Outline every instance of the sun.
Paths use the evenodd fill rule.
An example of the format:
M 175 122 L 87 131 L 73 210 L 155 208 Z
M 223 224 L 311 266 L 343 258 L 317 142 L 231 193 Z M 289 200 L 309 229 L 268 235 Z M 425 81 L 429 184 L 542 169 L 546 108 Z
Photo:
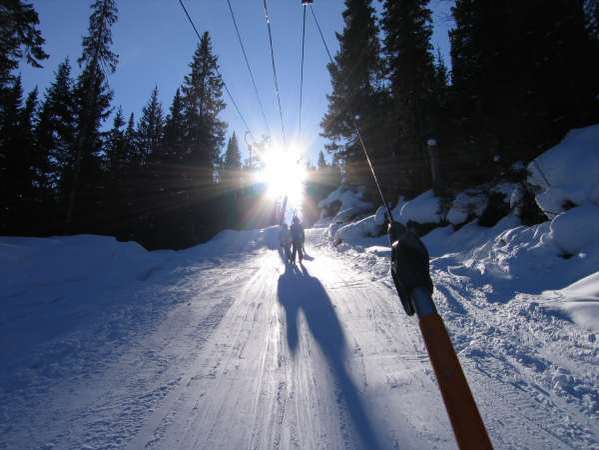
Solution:
M 274 147 L 269 148 L 261 157 L 263 167 L 258 173 L 257 177 L 259 182 L 266 184 L 268 195 L 272 198 L 287 197 L 289 203 L 297 207 L 301 204 L 304 188 L 304 184 L 307 174 L 306 169 L 302 161 L 303 157 L 303 153 L 298 146 L 291 146 L 286 149 Z

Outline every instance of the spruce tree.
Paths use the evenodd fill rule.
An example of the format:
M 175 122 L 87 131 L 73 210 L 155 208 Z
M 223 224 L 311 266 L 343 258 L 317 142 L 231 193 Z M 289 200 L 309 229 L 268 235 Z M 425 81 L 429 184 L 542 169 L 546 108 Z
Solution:
M 238 173 L 242 166 L 241 159 L 241 154 L 239 149 L 238 140 L 234 131 L 233 134 L 229 140 L 227 146 L 224 156 L 223 161 L 223 168 L 228 171 L 236 173 L 239 175 Z
M 216 176 L 215 166 L 219 159 L 225 136 L 226 124 L 218 118 L 225 105 L 223 98 L 223 82 L 219 72 L 217 58 L 213 53 L 210 36 L 206 31 L 201 38 L 190 65 L 191 72 L 185 77 L 182 89 L 183 120 L 185 133 L 183 143 L 185 169 L 183 173 L 183 193 L 179 203 L 185 205 L 180 212 L 183 216 L 182 221 L 185 225 L 189 243 L 196 243 L 210 235 L 217 226 L 214 221 L 218 218 L 207 212 L 216 206 Z
M 208 184 L 212 183 L 212 166 L 219 156 L 224 140 L 226 124 L 220 120 L 218 116 L 225 106 L 223 99 L 223 82 L 218 70 L 217 58 L 213 53 L 210 35 L 206 31 L 201 38 L 190 65 L 191 71 L 185 78 L 182 88 L 183 118 L 185 129 L 185 143 L 186 159 L 197 168 L 204 171 L 204 182 Z
M 73 153 L 75 142 L 75 106 L 73 96 L 73 82 L 71 78 L 71 68 L 68 58 L 57 67 L 55 79 L 47 90 L 41 107 L 39 123 L 36 130 L 37 140 L 37 159 L 40 170 L 40 183 L 46 186 L 45 190 L 58 198 L 61 205 L 65 207 L 65 200 L 72 177 Z
M 380 128 L 384 98 L 381 82 L 382 66 L 380 58 L 380 44 L 377 37 L 378 31 L 372 0 L 345 0 L 346 9 L 343 14 L 344 22 L 344 30 L 337 36 L 341 47 L 335 58 L 335 64 L 329 64 L 328 68 L 331 78 L 332 92 L 328 97 L 328 110 L 322 121 L 323 135 L 332 142 L 326 148 L 355 168 L 350 173 L 351 182 L 367 182 L 368 176 L 355 128 L 357 124 L 374 156 L 384 153 L 385 149 L 384 131 Z
M 183 153 L 182 148 L 185 135 L 185 128 L 183 112 L 183 100 L 179 89 L 177 89 L 170 108 L 169 113 L 165 121 L 164 138 L 164 146 L 161 157 L 161 160 L 166 161 L 175 161 L 183 158 Z
M 0 9 L 0 92 L 4 93 L 6 89 L 10 90 L 11 83 L 15 80 L 12 73 L 18 66 L 20 60 L 24 57 L 29 65 L 37 68 L 41 68 L 41 61 L 49 57 L 42 48 L 45 42 L 39 29 L 39 17 L 32 4 L 25 3 L 21 0 L 3 0 Z
M 387 77 L 390 83 L 393 101 L 392 112 L 395 132 L 394 151 L 400 162 L 399 166 L 403 169 L 401 178 L 407 182 L 401 186 L 409 191 L 401 194 L 413 194 L 423 191 L 427 186 L 429 178 L 423 175 L 430 173 L 427 163 L 425 143 L 428 138 L 438 134 L 437 126 L 439 111 L 439 99 L 435 97 L 436 72 L 430 39 L 432 34 L 432 14 L 428 6 L 430 0 L 386 0 L 384 6 L 382 24 L 385 33 L 384 48 Z
M 137 127 L 137 144 L 141 159 L 142 165 L 147 165 L 152 159 L 156 157 L 164 136 L 164 116 L 162 106 L 158 97 L 159 93 L 157 87 L 155 87 L 148 102 L 143 108 L 141 117 Z
M 127 144 L 124 127 L 126 123 L 124 117 L 122 107 L 119 107 L 114 117 L 112 129 L 109 131 L 106 145 L 106 149 L 108 162 L 108 169 L 111 177 L 114 181 L 118 181 L 128 163 L 128 153 Z
M 478 2 L 471 0 L 458 0 L 453 9 L 456 26 L 450 35 L 452 47 L 452 77 L 455 102 L 455 116 L 459 119 L 460 131 L 465 137 L 464 148 L 468 148 L 474 164 L 473 173 L 483 180 L 490 174 L 497 173 L 497 160 L 507 166 L 517 159 L 528 160 L 559 140 L 568 129 L 587 124 L 592 120 L 593 98 L 597 83 L 589 64 L 590 42 L 585 27 L 584 14 L 581 1 L 559 0 L 548 2 L 537 0 L 519 3 L 503 2 Z
M 3 225 L 14 233 L 22 234 L 26 228 L 30 230 L 32 223 L 28 221 L 27 212 L 32 210 L 34 174 L 32 167 L 35 143 L 34 128 L 37 113 L 38 93 L 37 87 L 29 93 L 23 106 L 22 97 L 22 87 L 20 78 L 17 78 L 11 91 L 7 92 L 7 103 L 2 125 L 3 138 L 2 145 L 2 179 L 1 206 L 4 214 Z
M 317 166 L 319 170 L 326 169 L 328 166 L 325 159 L 323 151 L 321 150 L 319 153 L 318 159 Z
M 78 62 L 83 69 L 78 79 L 75 93 L 77 120 L 77 137 L 75 149 L 73 172 L 73 179 L 69 197 L 66 221 L 67 227 L 71 226 L 77 205 L 78 197 L 87 197 L 84 209 L 93 210 L 94 193 L 100 170 L 99 155 L 102 143 L 100 130 L 102 123 L 109 115 L 109 107 L 112 95 L 107 83 L 107 74 L 115 72 L 119 57 L 111 50 L 112 40 L 112 27 L 117 20 L 118 11 L 115 0 L 97 0 L 92 4 L 89 22 L 88 35 L 83 38 L 83 52 Z M 80 187 L 80 180 L 85 181 Z

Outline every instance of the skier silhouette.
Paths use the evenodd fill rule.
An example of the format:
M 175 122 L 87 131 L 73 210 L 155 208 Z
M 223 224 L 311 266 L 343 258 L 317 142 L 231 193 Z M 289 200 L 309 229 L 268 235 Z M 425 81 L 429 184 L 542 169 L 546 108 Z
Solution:
M 292 243 L 292 262 L 296 262 L 296 255 L 299 256 L 299 261 L 301 265 L 304 257 L 303 253 L 303 249 L 305 237 L 304 229 L 298 217 L 294 216 L 292 220 L 292 224 L 290 228 Z

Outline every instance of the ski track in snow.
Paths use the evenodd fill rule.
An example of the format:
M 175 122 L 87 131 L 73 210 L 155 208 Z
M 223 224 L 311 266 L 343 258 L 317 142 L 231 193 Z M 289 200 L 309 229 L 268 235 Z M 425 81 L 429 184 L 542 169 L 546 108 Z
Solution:
M 0 448 L 13 449 L 174 449 L 411 449 L 455 449 L 455 443 L 415 319 L 407 317 L 387 280 L 382 258 L 351 252 L 339 252 L 322 243 L 322 230 L 311 230 L 305 269 L 284 266 L 277 252 L 264 249 L 241 255 L 190 261 L 188 265 L 168 266 L 149 275 L 142 285 L 112 293 L 123 302 L 113 303 L 89 326 L 77 328 L 52 339 L 2 371 L 0 395 Z M 562 332 L 545 333 L 542 320 L 559 320 L 536 314 L 534 306 L 490 305 L 487 296 L 489 287 L 473 285 L 468 278 L 451 275 L 450 267 L 433 262 L 437 304 L 450 330 L 468 378 L 496 448 L 599 448 L 597 346 L 565 322 Z M 564 368 L 559 356 L 564 354 L 577 365 Z

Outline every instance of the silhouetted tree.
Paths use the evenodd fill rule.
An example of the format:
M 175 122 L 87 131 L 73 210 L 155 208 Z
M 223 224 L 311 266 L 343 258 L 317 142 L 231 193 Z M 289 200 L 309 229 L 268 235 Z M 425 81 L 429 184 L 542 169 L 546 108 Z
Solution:
M 370 0 L 345 0 L 346 9 L 343 14 L 344 26 L 342 33 L 338 34 L 340 49 L 335 58 L 335 64 L 329 64 L 328 68 L 331 78 L 332 92 L 328 97 L 328 110 L 322 121 L 323 135 L 332 142 L 326 148 L 338 157 L 344 160 L 350 169 L 350 182 L 369 182 L 370 178 L 364 163 L 364 157 L 358 141 L 355 125 L 358 125 L 374 156 L 386 153 L 386 147 L 381 118 L 385 116 L 381 113 L 384 109 L 386 98 L 381 84 L 382 76 L 382 65 L 380 57 L 380 46 L 377 35 L 379 30 L 376 24 L 375 11 Z
M 72 184 L 70 190 L 66 221 L 68 228 L 72 225 L 76 207 L 81 209 L 80 214 L 81 218 L 93 216 L 93 211 L 98 207 L 96 194 L 101 168 L 99 158 L 102 144 L 101 137 L 101 125 L 108 116 L 112 93 L 108 87 L 106 74 L 115 72 L 119 57 L 111 50 L 112 40 L 112 27 L 117 20 L 118 11 L 115 0 L 96 0 L 91 7 L 88 35 L 83 38 L 83 52 L 78 61 L 83 68 L 76 85 L 75 94 L 77 121 L 77 134 L 74 159 Z

